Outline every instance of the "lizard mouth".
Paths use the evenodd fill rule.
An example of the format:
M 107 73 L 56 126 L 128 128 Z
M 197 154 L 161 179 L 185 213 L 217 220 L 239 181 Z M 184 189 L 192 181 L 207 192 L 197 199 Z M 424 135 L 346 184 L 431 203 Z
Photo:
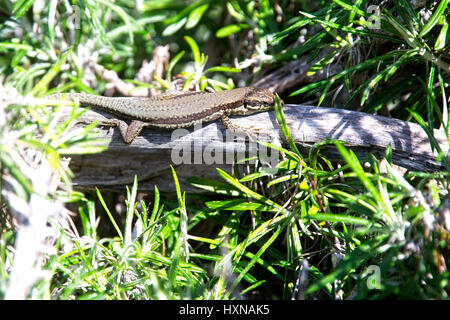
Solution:
M 271 109 L 273 105 L 273 102 L 260 102 L 262 101 L 257 102 L 255 101 L 254 103 L 250 102 L 248 102 L 245 104 L 245 108 L 251 110 L 256 110 L 254 111 L 260 110 L 264 110 Z

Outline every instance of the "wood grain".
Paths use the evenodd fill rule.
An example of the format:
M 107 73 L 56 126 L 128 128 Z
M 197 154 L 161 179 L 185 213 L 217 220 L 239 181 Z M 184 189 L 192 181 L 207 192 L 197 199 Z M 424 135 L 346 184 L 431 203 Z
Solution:
M 186 182 L 187 177 L 195 176 L 220 180 L 215 168 L 230 172 L 233 155 L 250 144 L 241 141 L 226 141 L 226 131 L 220 122 L 205 124 L 202 128 L 181 129 L 185 131 L 166 131 L 147 129 L 130 145 L 124 144 L 117 129 L 104 126 L 98 128 L 99 134 L 109 141 L 107 151 L 93 155 L 72 155 L 71 168 L 75 175 L 72 182 L 80 189 L 90 189 L 96 187 L 123 190 L 124 185 L 132 183 L 134 175 L 138 175 L 140 191 L 153 191 L 156 184 L 160 191 L 171 192 L 175 189 L 169 165 L 174 165 L 183 191 L 200 191 Z M 443 166 L 436 160 L 437 153 L 432 151 L 427 135 L 419 125 L 404 121 L 346 110 L 298 105 L 285 105 L 284 110 L 286 120 L 294 140 L 306 155 L 312 145 L 326 138 L 344 141 L 361 159 L 370 153 L 379 158 L 383 157 L 386 147 L 391 144 L 393 152 L 392 158 L 394 163 L 407 169 L 428 172 L 444 170 Z M 233 117 L 233 123 L 245 127 L 252 127 L 253 131 L 266 135 L 270 134 L 275 140 L 282 141 L 279 127 L 274 112 L 265 112 L 243 117 Z M 80 119 L 80 123 L 109 119 L 110 115 L 89 109 Z M 331 160 L 343 161 L 333 145 L 322 147 L 321 151 Z M 182 148 L 192 151 L 190 163 L 176 164 Z M 449 151 L 444 132 L 435 131 L 435 136 L 444 152 Z M 222 160 L 223 164 L 207 163 L 210 155 Z M 212 148 L 220 153 L 211 153 Z M 219 157 L 222 150 L 224 157 Z

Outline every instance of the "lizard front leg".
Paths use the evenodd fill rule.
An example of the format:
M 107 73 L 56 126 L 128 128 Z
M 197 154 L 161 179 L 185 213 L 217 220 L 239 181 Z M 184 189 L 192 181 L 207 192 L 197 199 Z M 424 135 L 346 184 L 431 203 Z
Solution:
M 251 142 L 252 141 L 256 141 L 257 139 L 256 133 L 253 131 L 251 127 L 249 128 L 238 125 L 232 122 L 231 120 L 226 113 L 227 112 L 223 112 L 220 118 L 223 125 L 227 130 L 230 130 L 236 133 L 240 132 L 245 134 L 249 136 Z

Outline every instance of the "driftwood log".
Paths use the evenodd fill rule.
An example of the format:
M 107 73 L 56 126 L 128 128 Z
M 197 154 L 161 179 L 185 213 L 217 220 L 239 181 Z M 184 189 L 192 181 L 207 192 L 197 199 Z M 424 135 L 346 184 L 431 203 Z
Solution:
M 97 187 L 105 189 L 124 190 L 124 185 L 131 185 L 136 174 L 140 191 L 153 191 L 155 184 L 161 192 L 174 192 L 174 185 L 170 165 L 174 166 L 183 191 L 201 191 L 186 182 L 186 178 L 194 176 L 221 180 L 215 168 L 231 172 L 234 157 L 246 147 L 250 155 L 256 144 L 242 139 L 233 141 L 234 134 L 226 136 L 229 132 L 219 122 L 206 124 L 201 128 L 192 128 L 173 131 L 146 129 L 129 145 L 124 143 L 117 128 L 102 126 L 98 128 L 100 135 L 109 141 L 106 152 L 97 154 L 72 156 L 70 166 L 74 173 L 73 184 L 80 189 L 90 189 Z M 436 159 L 437 153 L 432 151 L 427 135 L 419 125 L 399 120 L 352 111 L 300 105 L 285 105 L 284 110 L 286 121 L 295 142 L 306 155 L 312 145 L 326 138 L 344 141 L 347 147 L 352 149 L 360 159 L 370 153 L 379 158 L 383 157 L 387 146 L 392 145 L 392 157 L 394 163 L 409 170 L 428 171 L 437 171 L 445 169 Z M 279 126 L 272 111 L 244 117 L 233 117 L 233 122 L 239 126 L 248 127 L 275 143 L 283 141 Z M 80 122 L 102 121 L 112 116 L 89 109 L 80 119 Z M 327 145 L 320 150 L 331 160 L 343 161 L 333 145 Z M 443 132 L 435 130 L 435 136 L 444 152 L 448 150 L 447 141 Z M 189 151 L 183 153 L 179 150 Z

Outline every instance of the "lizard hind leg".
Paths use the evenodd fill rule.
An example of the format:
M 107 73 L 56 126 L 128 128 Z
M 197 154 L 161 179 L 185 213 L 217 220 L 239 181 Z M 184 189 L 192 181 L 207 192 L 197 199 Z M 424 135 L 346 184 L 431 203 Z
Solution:
M 104 125 L 114 126 L 118 127 L 121 134 L 122 138 L 125 143 L 130 144 L 135 138 L 135 137 L 139 135 L 142 130 L 147 124 L 147 123 L 138 120 L 134 120 L 129 124 L 123 120 L 117 119 L 113 119 L 106 121 L 102 121 L 101 124 Z
M 137 120 L 133 120 L 129 125 L 124 121 L 119 120 L 119 122 L 118 126 L 121 133 L 123 139 L 125 143 L 129 144 L 139 135 L 142 130 L 147 124 L 147 123 Z

